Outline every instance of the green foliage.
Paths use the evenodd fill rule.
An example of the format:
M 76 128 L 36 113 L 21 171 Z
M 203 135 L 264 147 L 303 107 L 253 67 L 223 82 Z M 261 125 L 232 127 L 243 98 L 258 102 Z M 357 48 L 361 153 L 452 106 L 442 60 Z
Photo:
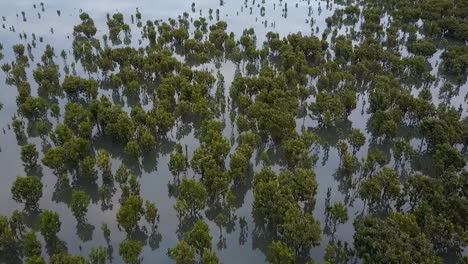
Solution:
M 45 100 L 41 97 L 34 97 L 28 96 L 30 97 L 26 97 L 24 103 L 21 104 L 19 108 L 21 113 L 27 118 L 33 120 L 38 120 L 44 118 L 46 115 L 47 108 L 47 104 Z
M 115 180 L 121 185 L 126 184 L 131 174 L 130 173 L 127 168 L 124 164 L 125 163 L 121 163 L 121 164 L 117 170 L 115 174 Z
M 279 183 L 275 174 L 270 167 L 265 167 L 260 172 L 255 175 L 254 190 L 254 200 L 253 207 L 255 213 L 263 217 L 268 222 L 275 224 L 283 222 L 287 210 L 290 208 L 295 206 L 295 202 L 291 193 L 281 185 Z
M 38 154 L 35 144 L 26 144 L 28 145 L 23 145 L 21 148 L 21 158 L 24 163 L 28 166 L 34 166 L 37 164 Z
M 61 222 L 58 213 L 52 211 L 46 210 L 45 209 L 40 216 L 39 227 L 41 233 L 43 237 L 47 240 L 49 240 L 55 238 L 57 233 L 60 231 L 61 227 Z
M 31 231 L 26 233 L 22 241 L 21 242 L 22 252 L 25 257 L 30 258 L 34 256 L 40 256 L 41 254 L 41 244 L 37 239 L 36 233 L 35 231 Z
M 125 148 L 125 152 L 129 155 L 136 158 L 140 156 L 141 154 L 141 150 L 140 146 L 137 141 L 129 141 L 126 146 Z
M 353 148 L 353 152 L 355 152 L 359 150 L 365 143 L 366 142 L 366 138 L 364 134 L 358 129 L 353 129 L 352 133 L 349 139 L 349 142 L 350 144 Z
M 177 144 L 176 147 L 175 152 L 171 153 L 169 162 L 168 166 L 172 173 L 178 176 L 180 173 L 186 171 L 188 166 L 188 160 L 187 156 L 183 154 L 182 144 Z
M 15 44 L 17 45 L 13 45 L 13 49 L 14 53 L 18 56 L 20 56 L 24 55 L 25 48 L 23 44 Z
M 142 249 L 143 245 L 140 241 L 136 241 L 128 240 L 129 241 L 122 242 L 119 246 L 119 255 L 121 255 L 125 263 L 130 264 L 136 264 L 141 262 L 140 254 L 141 254 Z
M 20 177 L 18 176 L 12 186 L 11 189 L 12 196 L 15 201 L 25 203 L 26 207 L 33 209 L 37 209 L 38 205 L 38 201 L 39 201 L 43 194 L 43 185 L 40 178 L 32 176 L 26 177 Z
M 62 82 L 62 87 L 67 94 L 68 95 L 73 97 L 77 97 L 83 94 L 88 100 L 95 99 L 98 93 L 98 85 L 97 81 L 90 79 L 84 79 L 80 77 L 74 76 L 66 76 L 63 83 Z
M 111 161 L 110 154 L 105 150 L 99 150 L 97 157 L 97 166 L 102 170 L 103 174 L 104 177 L 107 178 L 112 177 L 111 166 Z
M 31 257 L 24 263 L 29 264 L 46 264 L 46 261 L 40 256 L 34 256 L 32 257 Z
M 208 194 L 204 186 L 200 183 L 199 183 L 194 179 L 188 179 L 184 178 L 180 186 L 180 193 L 176 203 L 175 208 L 179 215 L 185 215 L 188 213 L 192 215 L 199 213 L 199 211 L 203 210 L 206 206 L 207 201 L 208 197 Z
M 69 254 L 63 253 L 60 253 L 53 255 L 50 259 L 49 263 L 52 264 L 88 264 L 89 262 L 82 256 L 74 256 Z
M 314 216 L 307 213 L 305 215 L 301 215 L 300 209 L 295 208 L 287 210 L 285 216 L 284 223 L 280 225 L 280 232 L 283 236 L 287 244 L 289 245 L 297 252 L 308 250 L 312 247 L 320 244 L 321 238 L 321 233 L 320 222 L 312 217 Z
M 198 220 L 195 224 L 192 230 L 186 234 L 185 240 L 191 247 L 195 248 L 200 255 L 204 255 L 204 251 L 211 250 L 211 245 L 212 237 L 210 234 L 209 226 L 202 220 Z
M 103 247 L 98 247 L 96 248 L 92 248 L 89 254 L 90 263 L 93 264 L 105 264 L 106 262 L 107 256 L 107 252 L 105 248 Z
M 354 244 L 358 255 L 366 264 L 379 263 L 442 263 L 440 258 L 436 255 L 429 240 L 421 232 L 414 215 L 404 215 L 397 213 L 392 213 L 387 219 L 380 219 L 367 216 L 363 219 L 355 222 Z
M 110 37 L 111 39 L 116 38 L 118 38 L 119 32 L 123 30 L 124 31 L 129 32 L 129 27 L 126 23 L 125 25 L 123 15 L 122 13 L 114 13 L 111 20 L 110 18 L 107 22 L 110 32 Z
M 120 226 L 122 226 L 127 233 L 131 233 L 137 229 L 139 221 L 144 213 L 143 204 L 143 200 L 139 196 L 133 195 L 126 199 L 125 203 L 120 207 L 117 213 L 117 221 Z
M 72 194 L 71 202 L 70 206 L 73 214 L 78 220 L 84 219 L 88 209 L 88 207 L 90 203 L 90 198 L 86 194 L 85 192 L 80 190 L 81 191 L 74 191 Z
M 273 241 L 270 245 L 269 247 L 269 251 L 267 255 L 267 259 L 269 263 L 276 264 L 289 264 L 294 263 L 295 257 L 294 251 L 290 249 L 284 242 L 278 241 Z
M 158 210 L 155 204 L 149 201 L 146 201 L 145 204 L 145 217 L 146 221 L 150 224 L 152 229 L 153 229 L 157 226 L 157 222 L 159 222 L 159 215 Z
M 359 167 L 359 163 L 356 157 L 353 156 L 346 152 L 342 158 L 342 168 L 344 173 L 348 175 L 350 175 L 354 173 Z
M 185 242 L 184 239 L 177 244 L 175 248 L 170 248 L 169 251 L 169 256 L 174 260 L 175 260 L 176 264 L 195 264 L 195 258 L 196 250 Z
M 295 201 L 300 202 L 307 202 L 309 206 L 315 206 L 315 195 L 317 194 L 318 184 L 316 180 L 316 176 L 314 172 L 310 169 L 304 169 L 300 168 L 293 172 L 285 171 L 281 173 L 278 178 L 279 183 L 282 187 L 287 189 L 289 193 L 291 193 Z
M 97 170 L 95 169 L 96 161 L 93 157 L 89 156 L 88 156 L 82 160 L 79 165 L 80 173 L 85 177 L 91 182 L 95 182 L 98 179 Z
M 36 125 L 36 129 L 40 137 L 43 138 L 49 134 L 50 130 L 50 124 L 48 122 L 44 121 L 38 121 Z
M 203 264 L 221 264 L 221 262 L 215 252 L 210 252 L 212 251 L 205 250 L 203 254 L 201 259 Z
M 109 228 L 108 227 L 107 223 L 103 222 L 101 226 L 101 229 L 103 233 L 104 239 L 105 237 L 106 241 L 109 241 L 110 240 L 110 236 L 111 232 Z
M 330 218 L 333 223 L 334 226 L 336 226 L 336 224 L 344 224 L 348 219 L 348 212 L 347 208 L 343 203 L 339 202 L 333 205 L 330 210 Z
M 94 22 L 92 18 L 85 12 L 84 12 L 80 14 L 80 18 L 82 22 L 81 24 L 74 26 L 73 33 L 74 31 L 74 35 L 77 35 L 82 34 L 88 38 L 92 37 L 96 34 L 97 30 L 95 26 L 94 27 Z

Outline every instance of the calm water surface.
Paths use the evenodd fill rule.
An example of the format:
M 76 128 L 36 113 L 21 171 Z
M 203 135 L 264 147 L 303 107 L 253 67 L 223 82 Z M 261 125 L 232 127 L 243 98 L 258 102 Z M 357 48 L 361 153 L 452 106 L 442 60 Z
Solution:
M 292 33 L 315 34 L 320 37 L 326 27 L 325 18 L 333 14 L 335 7 L 332 3 L 327 9 L 326 2 L 310 1 L 269 1 L 263 4 L 259 1 L 239 1 L 225 0 L 221 7 L 219 0 L 209 0 L 195 1 L 195 12 L 192 11 L 191 2 L 184 0 L 160 1 L 139 0 L 135 1 L 113 0 L 93 0 L 70 1 L 56 0 L 44 1 L 44 10 L 41 10 L 40 2 L 23 0 L 9 1 L 0 1 L 0 14 L 7 29 L 0 29 L 0 41 L 4 47 L 2 64 L 13 59 L 12 45 L 19 43 L 30 44 L 33 32 L 37 39 L 43 36 L 43 43 L 37 41 L 37 47 L 31 50 L 35 59 L 28 71 L 28 79 L 32 85 L 33 95 L 37 95 L 37 86 L 33 79 L 31 70 L 40 59 L 46 44 L 50 44 L 59 56 L 62 49 L 68 52 L 67 65 L 74 61 L 71 52 L 73 26 L 80 23 L 79 16 L 81 11 L 87 12 L 94 20 L 98 29 L 97 38 L 102 39 L 102 34 L 108 34 L 105 15 L 120 12 L 124 14 L 126 23 L 131 23 L 131 14 L 135 15 L 137 7 L 142 14 L 142 21 L 175 18 L 187 11 L 192 18 L 209 17 L 208 10 L 213 8 L 213 19 L 208 23 L 215 23 L 217 19 L 216 10 L 219 9 L 219 19 L 228 22 L 228 31 L 234 31 L 239 38 L 245 28 L 254 28 L 257 36 L 257 46 L 261 45 L 266 33 L 270 31 L 279 32 L 282 36 Z M 176 198 L 171 194 L 173 177 L 168 168 L 169 156 L 177 142 L 187 145 L 190 158 L 199 143 L 191 131 L 188 135 L 178 138 L 180 126 L 167 134 L 167 138 L 158 142 L 157 152 L 144 154 L 140 164 L 127 163 L 134 173 L 141 175 L 141 195 L 144 200 L 155 201 L 160 213 L 159 233 L 149 237 L 142 231 L 136 238 L 144 242 L 143 263 L 172 263 L 166 251 L 178 243 L 180 231 L 190 227 L 180 226 L 174 206 Z M 40 202 L 40 208 L 56 211 L 61 214 L 62 228 L 58 235 L 70 253 L 88 255 L 92 247 L 107 246 L 101 231 L 101 222 L 107 222 L 111 230 L 111 245 L 113 249 L 113 263 L 121 263 L 117 245 L 126 238 L 126 233 L 118 230 L 115 217 L 119 204 L 119 190 L 114 194 L 112 200 L 113 207 L 103 210 L 96 186 L 79 185 L 71 187 L 85 189 L 92 199 L 87 216 L 87 225 L 78 225 L 68 206 L 71 196 L 71 189 L 60 190 L 56 189 L 57 178 L 48 168 L 42 167 L 44 194 Z M 358 105 L 343 127 L 330 131 L 319 129 L 316 122 L 308 117 L 297 119 L 297 130 L 304 128 L 315 131 L 331 146 L 327 155 L 323 149 L 317 152 L 319 159 L 315 168 L 319 185 L 314 217 L 320 220 L 323 228 L 325 220 L 324 212 L 327 187 L 332 188 L 332 202 L 345 201 L 349 206 L 350 221 L 338 227 L 334 238 L 352 243 L 353 228 L 352 223 L 355 217 L 362 213 L 363 202 L 354 198 L 354 191 L 347 192 L 336 173 L 339 163 L 336 142 L 341 139 L 353 128 L 358 128 L 365 132 L 368 115 L 365 110 L 367 95 L 361 94 L 358 100 Z M 237 194 L 241 207 L 234 213 L 238 216 L 245 216 L 249 223 L 247 232 L 241 234 L 238 224 L 221 233 L 212 220 L 216 214 L 210 208 L 203 214 L 205 221 L 210 225 L 214 249 L 224 263 L 265 263 L 264 250 L 269 243 L 256 229 L 252 215 L 253 192 L 248 186 L 239 189 Z M 10 215 L 14 209 L 22 209 L 23 205 L 12 200 L 10 190 L 12 183 L 18 175 L 25 176 L 24 168 L 20 159 L 20 147 L 10 126 L 12 117 L 18 112 L 15 100 L 17 94 L 16 87 L 5 84 L 5 75 L 0 73 L 0 101 L 3 105 L 0 115 L 0 178 L 0 215 Z M 107 139 L 98 138 L 93 143 L 95 149 L 105 148 L 112 154 L 114 172 L 125 157 L 122 146 Z M 229 94 L 229 88 L 237 68 L 232 62 L 222 63 L 221 69 L 226 81 L 225 94 Z M 311 250 L 311 256 L 316 261 L 323 261 L 324 248 L 331 237 L 322 234 L 322 245 Z M 238 131 L 233 132 L 228 113 L 221 118 L 226 122 L 225 136 L 234 140 Z M 133 22 L 131 46 L 139 47 L 140 29 Z M 357 153 L 358 158 L 366 157 L 368 148 L 375 144 L 367 133 L 367 144 Z M 128 101 L 108 91 L 99 91 L 128 108 Z M 27 219 L 29 227 L 38 228 L 38 215 L 29 215 Z M 252 159 L 252 174 L 261 169 L 256 153 Z M 42 155 L 44 145 L 39 137 L 31 137 L 27 140 L 37 144 Z M 430 61 L 437 75 L 436 62 L 442 52 L 438 51 Z M 77 62 L 76 71 L 85 77 L 89 77 Z M 208 64 L 198 68 L 216 71 L 214 65 Z M 54 61 L 63 69 L 64 61 L 58 56 Z M 464 100 L 461 96 L 453 100 L 455 106 Z M 151 104 L 142 100 L 143 108 L 151 108 Z M 19 39 L 19 33 L 26 33 L 28 39 Z M 261 14 L 261 6 L 265 6 L 265 15 Z M 285 2 L 288 6 L 288 13 L 284 13 Z M 22 18 L 21 11 L 25 12 L 26 22 Z M 412 140 L 415 147 L 419 144 L 418 140 Z M 62 108 L 66 101 L 60 101 Z M 61 80 L 65 75 L 62 70 Z M 231 153 L 237 146 L 233 145 Z M 271 153 L 275 156 L 273 146 Z M 13 26 L 16 32 L 10 31 Z M 147 44 L 145 39 L 141 45 Z M 47 252 L 44 245 L 43 252 Z

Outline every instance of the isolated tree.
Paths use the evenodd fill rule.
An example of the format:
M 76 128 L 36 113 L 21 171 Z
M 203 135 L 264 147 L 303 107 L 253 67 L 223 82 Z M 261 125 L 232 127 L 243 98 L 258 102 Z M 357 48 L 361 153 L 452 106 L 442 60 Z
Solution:
M 63 124 L 58 124 L 55 129 L 53 133 L 51 134 L 51 138 L 54 142 L 57 145 L 62 146 L 66 143 L 70 141 L 73 137 L 73 133 L 72 131 L 67 125 Z
M 32 176 L 26 177 L 20 177 L 18 176 L 12 186 L 11 191 L 14 201 L 25 203 L 26 207 L 32 209 L 37 209 L 38 205 L 38 201 L 39 201 L 43 194 L 43 185 L 40 178 Z
M 235 153 L 231 156 L 230 165 L 230 171 L 231 177 L 237 181 L 238 181 L 242 180 L 245 173 L 248 167 L 248 159 L 241 153 Z
M 224 213 L 220 213 L 215 217 L 214 221 L 220 230 L 221 233 L 223 227 L 224 227 L 228 224 L 229 220 L 229 217 Z
M 46 210 L 47 211 L 43 211 L 40 217 L 39 226 L 40 231 L 43 237 L 47 240 L 49 240 L 55 238 L 57 233 L 60 231 L 61 227 L 61 223 L 60 218 L 58 213 L 52 211 Z
M 70 206 L 73 214 L 78 220 L 82 220 L 84 219 L 88 209 L 88 207 L 90 203 L 90 199 L 87 194 L 83 191 L 79 190 L 80 191 L 74 191 L 72 194 L 71 202 Z
M 20 120 L 15 118 L 12 123 L 12 125 L 16 138 L 23 138 L 25 136 L 24 129 L 24 122 Z
M 130 193 L 133 195 L 139 195 L 141 187 L 137 176 L 132 174 L 130 177 L 128 182 L 129 186 Z
M 82 23 L 73 27 L 74 35 L 82 34 L 88 38 L 92 37 L 96 34 L 97 30 L 94 24 L 94 22 L 92 18 L 85 12 L 84 12 L 80 14 L 80 18 L 82 22 Z
M 80 77 L 76 76 L 66 76 L 62 85 L 63 89 L 67 94 L 68 95 L 72 97 L 76 97 L 82 94 L 83 95 L 87 98 L 90 99 L 95 99 L 98 93 L 98 84 L 96 80 L 88 79 L 84 79 Z
M 436 150 L 433 156 L 435 163 L 436 170 L 440 173 L 452 169 L 458 171 L 464 168 L 466 163 L 465 157 L 454 147 L 447 144 L 441 144 L 436 146 Z
M 343 203 L 339 202 L 338 202 L 334 204 L 333 205 L 330 210 L 330 218 L 333 224 L 334 230 L 336 230 L 336 225 L 339 224 L 344 224 L 348 219 L 348 213 L 347 208 Z
M 147 200 L 145 203 L 145 218 L 147 222 L 151 225 L 152 230 L 154 230 L 155 227 L 157 227 L 157 222 L 159 222 L 159 215 L 158 210 L 155 204 Z
M 85 139 L 90 139 L 92 138 L 93 130 L 93 126 L 90 122 L 86 121 L 84 121 L 80 123 L 78 129 L 78 136 Z
M 121 185 L 126 184 L 130 175 L 131 175 L 126 166 L 122 163 L 121 164 L 117 170 L 115 174 L 115 180 Z
M 7 217 L 5 216 L 0 216 L 0 234 L 1 232 L 0 241 L 0 248 L 3 250 L 11 250 L 13 249 L 16 242 L 15 234 L 14 233 L 9 226 L 9 222 Z
M 37 152 L 35 144 L 26 144 L 28 145 L 23 145 L 21 148 L 21 158 L 24 163 L 28 166 L 32 167 L 36 165 L 37 163 L 38 155 L 39 153 Z
M 49 125 L 48 121 L 38 121 L 36 125 L 36 129 L 40 137 L 43 139 L 49 134 L 50 130 L 50 123 Z
M 341 163 L 341 168 L 344 173 L 349 176 L 356 172 L 359 168 L 359 162 L 356 157 L 348 153 L 345 153 L 342 158 Z
M 379 203 L 381 198 L 381 193 L 382 187 L 378 181 L 374 179 L 364 179 L 359 189 L 359 196 L 363 199 L 365 203 L 370 203 L 368 204 L 372 207 L 375 203 Z
M 110 240 L 111 231 L 110 230 L 107 224 L 108 223 L 103 222 L 101 226 L 101 228 L 103 235 L 107 242 L 111 241 Z
M 364 201 L 368 202 L 371 207 L 375 205 L 390 205 L 391 202 L 397 200 L 400 194 L 400 190 L 398 173 L 391 169 L 385 167 L 374 177 L 370 179 L 365 179 L 362 183 L 359 189 L 359 194 Z

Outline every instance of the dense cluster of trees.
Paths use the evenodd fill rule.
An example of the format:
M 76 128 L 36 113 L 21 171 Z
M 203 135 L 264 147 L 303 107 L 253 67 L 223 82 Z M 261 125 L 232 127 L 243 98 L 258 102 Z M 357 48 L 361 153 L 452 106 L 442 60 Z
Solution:
M 462 113 L 466 108 L 453 106 L 452 101 L 466 81 L 468 66 L 468 48 L 454 41 L 468 41 L 468 5 L 463 1 L 372 1 L 339 7 L 326 21 L 327 27 L 321 36 L 298 33 L 282 36 L 270 31 L 259 48 L 254 29 L 245 29 L 240 37 L 228 31 L 228 24 L 222 21 L 211 24 L 204 18 L 193 19 L 186 13 L 167 22 L 149 20 L 143 25 L 139 11 L 136 16 L 142 36 L 140 48 L 130 47 L 131 31 L 121 12 L 107 16 L 109 38 L 115 46 L 109 46 L 105 34 L 103 46 L 96 36 L 97 28 L 88 13 L 80 13 L 81 23 L 73 28 L 73 62 L 82 65 L 87 77 L 68 70 L 60 71 L 53 46 L 47 45 L 39 63 L 32 69 L 33 59 L 23 44 L 13 45 L 14 61 L 2 65 L 8 84 L 16 86 L 18 112 L 11 125 L 19 143 L 26 176 L 18 176 L 11 186 L 12 199 L 24 204 L 25 210 L 0 219 L 0 253 L 16 250 L 20 261 L 30 263 L 105 263 L 109 257 L 111 231 L 105 222 L 101 228 L 109 248 L 94 247 L 87 257 L 69 255 L 60 243 L 61 220 L 59 213 L 41 208 L 40 201 L 45 190 L 41 178 L 42 164 L 58 177 L 56 188 L 68 193 L 67 205 L 77 221 L 77 228 L 86 226 L 89 205 L 100 203 L 102 210 L 112 209 L 114 194 L 119 194 L 115 217 L 117 225 L 127 236 L 117 250 L 125 263 L 140 263 L 144 244 L 138 237 L 145 232 L 156 238 L 160 213 L 157 204 L 142 197 L 138 170 L 145 159 L 154 159 L 158 150 L 168 155 L 168 167 L 173 176 L 168 185 L 180 223 L 178 233 L 179 242 L 168 250 L 168 256 L 178 264 L 221 263 L 213 248 L 213 240 L 208 220 L 219 226 L 221 245 L 224 230 L 231 233 L 239 222 L 241 237 L 247 230 L 247 220 L 236 215 L 248 190 L 252 189 L 255 239 L 266 241 L 260 248 L 270 263 L 315 263 L 309 250 L 326 242 L 325 263 L 349 263 L 356 257 L 366 263 L 442 263 L 444 257 L 452 254 L 463 264 L 462 254 L 467 242 L 467 198 L 468 174 L 465 170 L 468 141 L 468 124 Z M 331 153 L 338 153 L 339 167 L 332 173 L 346 199 L 332 202 L 330 188 L 325 203 L 325 222 L 320 223 L 316 208 L 319 183 L 315 168 L 320 159 L 325 164 Z M 354 233 L 352 246 L 336 237 L 338 227 L 353 220 Z M 227 60 L 233 61 L 237 70 L 231 85 L 227 89 L 220 67 Z M 368 117 L 365 129 L 353 128 L 349 119 L 360 112 Z M 440 76 L 435 76 L 429 59 L 441 50 Z M 39 227 L 26 227 L 23 214 L 39 214 Z M 179 140 L 192 132 L 198 143 L 193 150 Z M 347 211 L 358 200 L 364 207 L 361 214 L 354 216 Z M 195 67 L 208 63 L 215 64 L 217 74 Z M 116 143 L 117 153 L 99 144 L 100 140 Z M 41 149 L 25 135 L 41 137 Z M 42 251 L 40 235 L 45 239 L 48 258 Z M 439 88 L 439 104 L 433 97 L 434 86 Z M 27 71 L 31 71 L 35 84 L 29 84 Z M 390 17 L 384 29 L 381 21 L 385 15 Z M 102 90 L 112 90 L 113 96 L 106 96 Z M 413 26 L 421 19 L 423 26 Z M 122 31 L 125 45 L 120 45 Z M 65 50 L 61 55 L 67 65 Z

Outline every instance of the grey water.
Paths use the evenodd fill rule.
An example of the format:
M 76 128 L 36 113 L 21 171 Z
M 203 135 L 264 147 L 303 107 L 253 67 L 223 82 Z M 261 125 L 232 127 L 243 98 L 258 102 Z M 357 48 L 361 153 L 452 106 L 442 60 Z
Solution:
M 227 31 L 233 31 L 238 38 L 244 29 L 254 28 L 257 36 L 257 47 L 261 46 L 267 32 L 272 31 L 284 36 L 290 33 L 301 32 L 305 35 L 313 34 L 320 37 L 326 26 L 325 19 L 333 14 L 338 5 L 321 1 L 300 1 L 224 0 L 222 6 L 219 0 L 196 0 L 193 13 L 191 1 L 181 0 L 164 1 L 160 0 L 93 0 L 70 1 L 56 0 L 44 0 L 44 9 L 38 1 L 19 0 L 13 1 L 2 0 L 0 4 L 0 13 L 5 19 L 0 22 L 6 28 L 0 28 L 0 41 L 3 45 L 3 58 L 0 63 L 11 62 L 14 58 L 11 46 L 18 43 L 30 44 L 34 32 L 37 46 L 31 50 L 36 62 L 48 43 L 54 48 L 57 55 L 64 49 L 69 56 L 65 62 L 59 57 L 54 59 L 61 69 L 73 62 L 72 50 L 73 26 L 80 23 L 79 12 L 86 12 L 94 19 L 98 32 L 96 37 L 102 41 L 102 36 L 108 33 L 105 15 L 120 12 L 124 14 L 125 22 L 131 25 L 132 35 L 130 46 L 139 47 L 140 31 L 135 22 L 131 24 L 131 17 L 138 9 L 142 15 L 142 21 L 176 18 L 186 12 L 193 18 L 209 17 L 209 8 L 213 9 L 213 20 L 207 19 L 210 24 L 219 20 L 226 21 L 228 25 Z M 94 150 L 105 149 L 111 153 L 114 173 L 122 161 L 140 177 L 142 199 L 155 202 L 160 214 L 160 220 L 156 234 L 150 235 L 148 231 L 139 233 L 137 239 L 144 242 L 143 263 L 172 263 L 166 252 L 178 243 L 181 227 L 174 207 L 175 199 L 171 192 L 173 177 L 168 168 L 169 156 L 177 142 L 188 146 L 189 159 L 199 144 L 192 128 L 188 127 L 190 132 L 179 137 L 183 124 L 179 124 L 163 138 L 159 139 L 156 151 L 144 154 L 139 165 L 128 161 L 124 155 L 122 146 L 108 139 L 98 138 L 93 139 Z M 73 186 L 69 189 L 56 189 L 57 177 L 46 167 L 42 165 L 42 181 L 44 185 L 44 194 L 40 202 L 40 208 L 59 212 L 63 226 L 58 236 L 70 253 L 87 256 L 93 247 L 107 246 L 100 228 L 103 221 L 111 228 L 111 253 L 114 263 L 123 263 L 118 251 L 118 245 L 126 239 L 126 233 L 118 229 L 115 217 L 119 204 L 119 191 L 113 194 L 110 208 L 103 208 L 96 186 Z M 332 188 L 331 202 L 344 201 L 348 207 L 349 221 L 338 227 L 333 239 L 345 241 L 352 244 L 354 231 L 352 221 L 363 212 L 363 202 L 356 197 L 355 190 L 347 190 L 337 172 L 340 162 L 335 144 L 353 128 L 358 128 L 365 133 L 369 116 L 366 112 L 367 94 L 359 94 L 357 106 L 343 126 L 333 130 L 319 128 L 317 122 L 307 116 L 297 119 L 297 130 L 308 129 L 317 133 L 330 147 L 327 152 L 322 146 L 315 154 L 320 158 L 314 168 L 319 186 L 313 217 L 319 220 L 323 229 L 325 223 L 325 200 L 327 188 Z M 209 209 L 201 215 L 210 226 L 214 249 L 223 263 L 266 263 L 265 250 L 269 243 L 256 228 L 252 214 L 253 193 L 251 186 L 239 190 L 240 207 L 234 212 L 238 217 L 245 216 L 248 222 L 248 230 L 244 234 L 237 225 L 221 233 Z M 10 215 L 15 208 L 22 210 L 24 206 L 11 199 L 10 187 L 18 175 L 25 176 L 24 167 L 20 158 L 20 146 L 10 125 L 13 116 L 18 115 L 15 99 L 17 95 L 16 87 L 6 84 L 5 74 L 0 73 L 0 173 L 0 215 Z M 93 200 L 88 209 L 86 225 L 78 225 L 68 206 L 73 188 L 84 189 Z M 229 94 L 229 88 L 236 72 L 236 65 L 230 62 L 224 62 L 220 69 L 225 78 L 225 94 Z M 316 261 L 323 261 L 324 249 L 331 237 L 322 233 L 321 245 L 312 249 L 310 256 Z M 237 134 L 227 113 L 220 118 L 227 124 L 223 136 L 235 139 Z M 377 144 L 366 131 L 367 142 L 356 155 L 364 159 L 368 150 Z M 30 133 L 28 143 L 35 143 L 40 151 L 40 160 L 43 156 L 43 149 L 48 147 L 40 138 Z M 126 110 L 130 109 L 129 102 L 110 91 L 99 90 L 116 102 L 123 103 Z M 28 79 L 32 86 L 32 94 L 37 95 L 37 88 L 32 76 L 35 62 L 31 62 L 31 67 L 27 69 Z M 27 214 L 27 225 L 31 228 L 38 229 L 38 214 Z M 250 174 L 257 172 L 262 168 L 255 153 L 251 161 L 252 167 Z M 89 76 L 76 61 L 76 71 L 85 78 Z M 197 67 L 215 72 L 214 64 L 206 64 Z M 0 258 L 0 262 L 20 264 L 20 260 L 4 259 Z M 439 50 L 431 61 L 433 68 L 441 53 Z M 142 101 L 145 109 L 151 108 L 151 102 Z M 461 96 L 453 99 L 456 105 L 463 101 Z M 43 256 L 47 251 L 46 244 L 40 237 L 43 247 Z M 63 111 L 66 100 L 59 100 Z M 417 139 L 412 141 L 413 146 L 420 145 Z M 27 34 L 27 40 L 18 36 L 23 33 Z M 66 74 L 61 70 L 61 82 Z M 275 146 L 271 146 L 271 151 L 274 156 Z M 21 11 L 26 13 L 24 22 Z M 96 73 L 92 78 L 100 79 Z M 466 83 L 461 89 L 466 91 Z M 234 143 L 231 152 L 237 147 Z M 144 40 L 141 45 L 148 45 Z M 285 13 L 286 2 L 288 7 Z

